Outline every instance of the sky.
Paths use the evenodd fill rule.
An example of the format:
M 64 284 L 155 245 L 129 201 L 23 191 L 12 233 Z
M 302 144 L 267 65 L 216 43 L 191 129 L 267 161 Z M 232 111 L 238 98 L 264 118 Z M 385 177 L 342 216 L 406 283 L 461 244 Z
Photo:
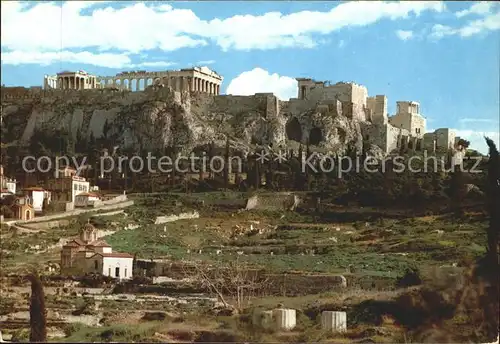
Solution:
M 471 148 L 486 152 L 483 136 L 487 135 L 499 143 L 500 51 L 500 3 L 490 2 L 411 1 L 395 2 L 345 2 L 297 1 L 283 2 L 249 1 L 131 2 L 101 1 L 27 2 L 1 1 L 1 82 L 6 86 L 42 86 L 44 74 L 52 75 L 64 70 L 84 70 L 90 73 L 103 76 L 129 70 L 157 71 L 207 65 L 225 78 L 220 92 L 227 94 L 250 95 L 259 92 L 272 92 L 284 100 L 297 96 L 297 77 L 310 77 L 320 81 L 352 81 L 366 86 L 370 96 L 382 94 L 387 95 L 390 115 L 394 114 L 396 101 L 409 100 L 420 102 L 421 113 L 427 118 L 427 131 L 445 127 L 455 129 L 458 135 L 471 141 Z

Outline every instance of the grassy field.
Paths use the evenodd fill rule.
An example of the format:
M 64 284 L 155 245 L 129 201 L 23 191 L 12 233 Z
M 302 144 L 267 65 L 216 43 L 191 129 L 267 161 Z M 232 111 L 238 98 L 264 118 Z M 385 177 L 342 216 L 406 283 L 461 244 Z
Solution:
M 219 197 L 241 198 L 244 194 L 238 193 L 232 195 L 218 193 L 214 194 L 201 194 L 197 200 L 194 195 L 186 196 L 179 195 L 143 198 L 136 200 L 136 205 L 126 209 L 126 215 L 121 214 L 90 219 L 98 229 L 117 231 L 104 239 L 117 251 L 137 254 L 139 258 L 171 257 L 176 260 L 199 260 L 217 262 L 228 262 L 237 259 L 243 264 L 264 268 L 272 272 L 300 271 L 304 272 L 345 273 L 347 270 L 366 275 L 398 277 L 409 268 L 418 267 L 422 270 L 448 264 L 461 265 L 484 253 L 486 240 L 485 232 L 486 220 L 481 214 L 470 214 L 455 220 L 448 216 L 432 216 L 399 218 L 385 217 L 383 209 L 366 221 L 354 222 L 342 217 L 334 220 L 331 214 L 313 215 L 306 213 L 290 212 L 240 211 L 234 208 L 194 205 L 196 201 Z M 53 228 L 33 234 L 18 234 L 2 229 L 2 268 L 9 269 L 58 258 L 57 254 L 47 253 L 34 253 L 36 245 L 45 248 L 58 243 L 59 239 L 75 236 L 90 216 L 73 217 L 68 225 Z M 196 209 L 200 212 L 200 218 L 155 225 L 155 216 L 175 214 Z M 123 229 L 132 224 L 139 225 L 136 229 Z
M 458 220 L 443 216 L 412 217 L 399 219 L 384 218 L 382 210 L 380 217 L 367 222 L 332 221 L 294 212 L 250 212 L 207 207 L 200 207 L 200 218 L 157 225 L 152 224 L 154 217 L 144 217 L 143 212 L 154 212 L 160 215 L 172 213 L 176 210 L 189 210 L 180 196 L 173 200 L 166 197 L 160 200 L 156 199 L 154 210 L 148 208 L 140 201 L 127 211 L 130 215 L 127 220 L 141 223 L 139 229 L 120 231 L 106 238 L 115 250 L 136 253 L 142 258 L 168 256 L 178 260 L 231 261 L 237 258 L 240 262 L 264 268 L 274 272 L 292 271 L 342 273 L 349 269 L 369 275 L 400 276 L 407 268 L 419 266 L 424 269 L 439 265 L 464 263 L 484 253 L 486 221 L 481 214 L 470 214 Z M 217 250 L 221 250 L 222 254 L 216 254 Z M 235 235 L 237 231 L 245 233 Z

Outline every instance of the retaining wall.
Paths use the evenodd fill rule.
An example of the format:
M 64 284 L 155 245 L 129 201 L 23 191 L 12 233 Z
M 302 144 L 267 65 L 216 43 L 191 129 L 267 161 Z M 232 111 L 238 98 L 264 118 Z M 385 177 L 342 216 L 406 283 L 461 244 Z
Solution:
M 19 224 L 43 222 L 74 216 L 86 213 L 104 210 L 110 210 L 128 207 L 134 204 L 134 201 L 130 200 L 130 201 L 123 202 L 109 205 L 106 205 L 99 208 L 85 209 L 80 209 L 66 212 L 57 214 L 38 217 L 30 220 L 22 221 L 12 221 Z

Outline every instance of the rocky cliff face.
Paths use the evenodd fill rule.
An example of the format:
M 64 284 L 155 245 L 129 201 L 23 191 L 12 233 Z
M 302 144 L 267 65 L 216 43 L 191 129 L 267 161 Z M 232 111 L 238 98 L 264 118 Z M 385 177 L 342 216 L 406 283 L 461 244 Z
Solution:
M 218 96 L 196 93 L 177 93 L 166 87 L 149 89 L 144 92 L 128 92 L 107 90 L 71 91 L 42 91 L 35 95 L 10 97 L 4 91 L 2 95 L 3 130 L 9 136 L 3 138 L 2 142 L 17 140 L 28 144 L 36 130 L 50 134 L 64 128 L 74 138 L 106 137 L 113 145 L 148 150 L 176 146 L 186 153 L 197 147 L 213 143 L 220 147 L 225 146 L 227 136 L 232 145 L 246 152 L 256 145 L 284 146 L 290 140 L 300 141 L 304 144 L 309 141 L 313 144 L 340 153 L 350 147 L 361 148 L 362 140 L 358 122 L 340 111 L 337 107 L 319 111 L 312 105 L 302 104 L 300 111 L 291 108 L 287 102 L 281 102 L 271 94 L 259 94 L 252 96 Z

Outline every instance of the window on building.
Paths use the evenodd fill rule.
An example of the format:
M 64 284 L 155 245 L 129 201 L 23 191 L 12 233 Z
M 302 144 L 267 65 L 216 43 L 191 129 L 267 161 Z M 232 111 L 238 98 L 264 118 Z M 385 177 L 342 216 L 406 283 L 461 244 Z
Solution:
M 127 277 L 127 268 L 125 268 L 124 273 L 124 277 Z
M 120 277 L 120 269 L 121 268 L 117 267 L 115 269 L 115 277 Z
M 108 268 L 108 276 L 111 276 L 111 268 Z
M 97 260 L 94 261 L 94 266 L 95 270 L 98 270 L 99 265 Z
M 75 184 L 73 188 L 76 192 L 77 191 L 77 187 L 79 187 Z
M 419 134 L 420 132 L 420 128 L 416 128 L 416 133 Z

